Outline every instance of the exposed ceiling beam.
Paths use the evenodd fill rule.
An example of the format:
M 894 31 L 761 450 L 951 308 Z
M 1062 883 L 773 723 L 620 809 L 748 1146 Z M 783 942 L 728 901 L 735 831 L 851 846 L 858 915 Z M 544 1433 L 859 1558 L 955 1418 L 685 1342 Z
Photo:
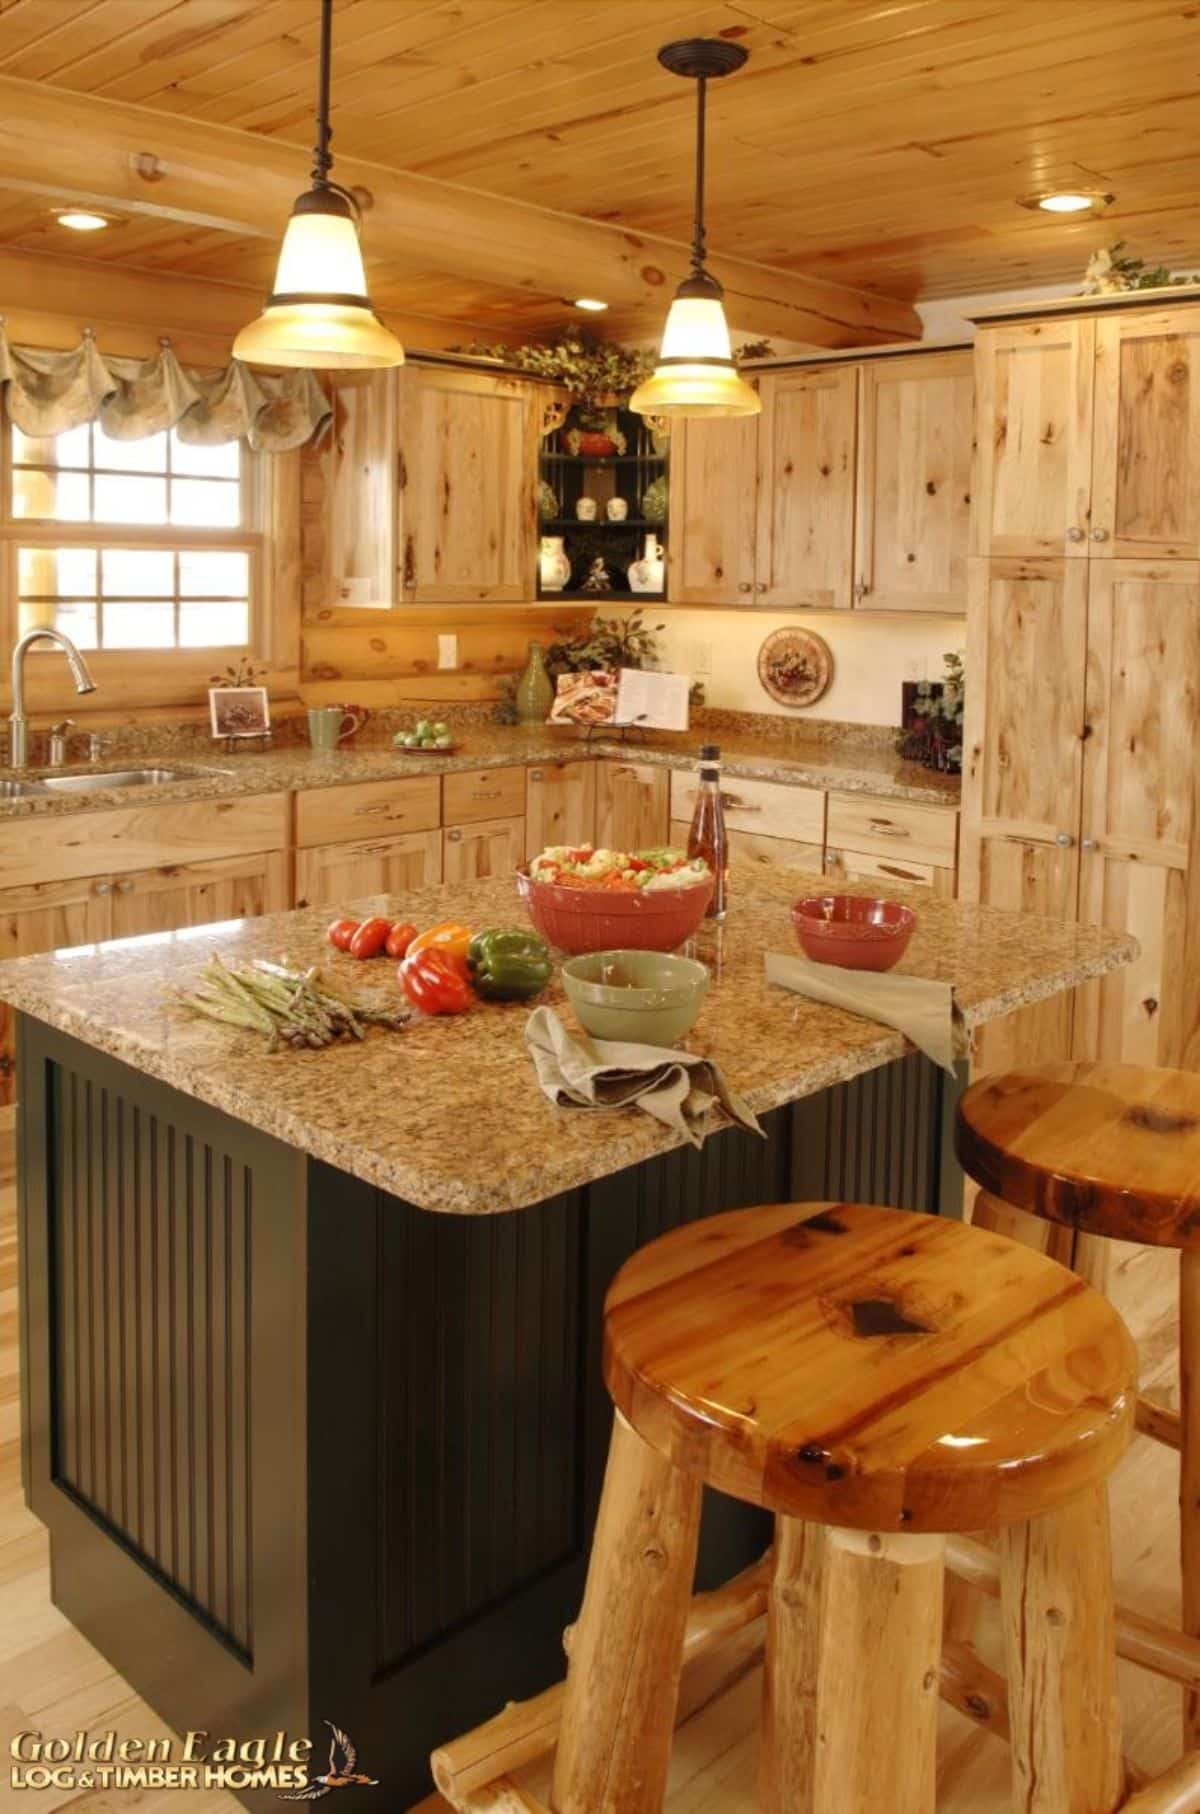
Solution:
M 0 78 L 0 184 L 57 202 L 75 201 L 247 235 L 278 239 L 292 202 L 307 180 L 308 152 L 258 135 L 11 78 Z M 486 284 L 542 295 L 597 295 L 617 308 L 661 314 L 689 259 L 684 245 L 351 158 L 337 159 L 337 180 L 372 193 L 364 234 L 369 254 L 447 271 Z M 920 338 L 921 322 L 910 304 L 767 266 L 716 256 L 709 265 L 727 289 L 727 312 L 744 332 L 833 347 Z

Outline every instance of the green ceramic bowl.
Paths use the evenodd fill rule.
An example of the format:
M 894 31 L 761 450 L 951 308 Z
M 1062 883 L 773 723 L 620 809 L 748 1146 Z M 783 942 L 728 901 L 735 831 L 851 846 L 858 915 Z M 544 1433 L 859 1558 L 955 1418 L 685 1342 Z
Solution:
M 562 966 L 563 984 L 578 1020 L 589 1033 L 599 1039 L 669 1046 L 681 1038 L 694 1024 L 708 988 L 708 971 L 701 962 L 662 952 L 630 949 L 589 953 L 568 959 Z

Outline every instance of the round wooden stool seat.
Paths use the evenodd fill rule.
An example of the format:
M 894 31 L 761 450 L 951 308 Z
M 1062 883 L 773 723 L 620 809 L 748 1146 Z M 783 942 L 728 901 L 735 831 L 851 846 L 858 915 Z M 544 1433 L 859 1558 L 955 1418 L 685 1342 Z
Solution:
M 985 1077 L 965 1092 L 959 1106 L 955 1143 L 967 1174 L 1007 1204 L 1084 1233 L 1152 1245 L 1200 1249 L 1200 1074 L 1120 1064 L 1062 1061 Z
M 615 1404 L 643 1440 L 681 1469 L 736 1497 L 802 1520 L 879 1532 L 971 1532 L 1026 1520 L 1065 1503 L 1106 1478 L 1131 1438 L 1136 1390 L 1136 1357 L 1131 1337 L 1109 1303 L 1073 1273 L 1027 1247 L 954 1221 L 864 1205 L 780 1204 L 724 1214 L 675 1230 L 635 1254 L 615 1277 L 606 1302 L 605 1379 Z

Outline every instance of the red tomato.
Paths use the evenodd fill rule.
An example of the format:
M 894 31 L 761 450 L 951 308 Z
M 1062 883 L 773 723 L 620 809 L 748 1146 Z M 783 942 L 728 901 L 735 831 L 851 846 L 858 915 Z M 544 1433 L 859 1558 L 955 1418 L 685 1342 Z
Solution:
M 326 936 L 329 943 L 339 950 L 347 951 L 355 934 L 359 929 L 359 922 L 348 918 L 342 918 L 334 921 L 328 928 Z
M 397 922 L 392 925 L 386 944 L 386 955 L 395 959 L 403 958 L 418 932 L 418 928 L 410 922 Z
M 355 932 L 348 947 L 350 955 L 357 959 L 368 959 L 384 953 L 391 928 L 390 922 L 382 917 L 373 917 L 363 922 Z

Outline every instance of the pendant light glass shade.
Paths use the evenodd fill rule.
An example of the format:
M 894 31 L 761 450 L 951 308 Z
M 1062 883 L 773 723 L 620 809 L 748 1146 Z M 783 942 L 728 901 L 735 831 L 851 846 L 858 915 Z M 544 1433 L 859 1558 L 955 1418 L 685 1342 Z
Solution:
M 323 369 L 381 369 L 404 363 L 403 345 L 382 323 L 371 307 L 359 240 L 357 203 L 329 179 L 329 97 L 332 9 L 331 0 L 322 0 L 322 31 L 318 113 L 318 134 L 312 188 L 296 199 L 281 246 L 273 290 L 261 315 L 240 331 L 233 345 L 233 357 L 252 364 Z
M 683 417 L 735 417 L 759 414 L 762 399 L 739 375 L 735 366 L 719 287 L 710 277 L 699 295 L 693 278 L 681 285 L 668 311 L 657 369 L 635 391 L 628 406 L 636 413 Z
M 705 268 L 704 186 L 706 93 L 708 80 L 730 74 L 746 61 L 746 50 L 725 41 L 700 39 L 675 42 L 660 49 L 659 62 L 673 74 L 697 81 L 695 206 L 691 273 L 679 287 L 668 311 L 656 370 L 634 392 L 628 407 L 639 414 L 684 418 L 747 417 L 761 412 L 761 398 L 739 375 L 734 361 L 720 283 Z

